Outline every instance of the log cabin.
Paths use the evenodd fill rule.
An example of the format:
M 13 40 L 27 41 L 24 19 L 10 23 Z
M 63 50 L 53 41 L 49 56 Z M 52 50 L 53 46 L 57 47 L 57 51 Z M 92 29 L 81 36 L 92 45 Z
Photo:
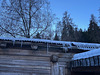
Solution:
M 85 52 L 90 50 L 100 47 L 100 45 L 98 44 L 96 44 L 95 47 L 90 47 L 93 46 L 95 45 L 94 44 L 85 43 L 86 44 L 78 42 L 60 41 L 47 40 L 41 39 L 37 39 L 21 38 L 5 38 L 0 37 L 0 75 L 71 75 L 71 69 L 70 64 L 69 62 L 71 61 L 74 54 L 79 53 Z M 86 45 L 88 44 L 88 46 Z

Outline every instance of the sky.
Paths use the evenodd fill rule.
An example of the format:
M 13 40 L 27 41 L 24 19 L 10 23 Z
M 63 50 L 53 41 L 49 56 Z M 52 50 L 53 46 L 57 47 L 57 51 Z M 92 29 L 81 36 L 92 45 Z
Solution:
M 63 14 L 65 11 L 69 11 L 68 12 L 71 16 L 72 19 L 73 17 L 73 21 L 77 26 L 78 28 L 82 28 L 83 30 L 88 28 L 91 15 L 91 14 L 95 14 L 94 15 L 98 21 L 99 13 L 99 11 L 98 11 L 100 7 L 100 0 L 48 0 L 50 1 L 50 5 L 53 13 L 56 14 L 56 18 L 57 17 L 61 20 L 62 20 Z
M 56 14 L 56 18 L 57 17 L 61 20 L 62 20 L 63 14 L 66 10 L 70 15 L 73 20 L 73 23 L 77 25 L 78 28 L 82 28 L 83 30 L 88 28 L 91 14 L 94 14 L 95 15 L 97 20 L 98 20 L 99 15 L 99 11 L 98 11 L 100 7 L 100 0 L 48 0 L 50 1 L 50 5 L 53 13 Z M 1 3 L 2 0 L 0 0 Z

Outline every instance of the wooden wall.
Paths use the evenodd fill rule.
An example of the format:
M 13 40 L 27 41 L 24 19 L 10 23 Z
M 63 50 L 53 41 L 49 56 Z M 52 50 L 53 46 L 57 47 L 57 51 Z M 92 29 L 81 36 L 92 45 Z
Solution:
M 48 53 L 45 51 L 39 51 L 29 50 L 13 49 L 2 48 L 1 50 L 0 48 L 0 75 L 70 75 L 70 69 L 67 67 L 70 65 L 67 65 L 67 61 L 68 63 L 71 59 L 73 55 L 74 54 L 69 53 L 65 53 L 49 52 Z M 56 55 L 58 58 L 57 62 L 53 63 L 51 60 L 51 56 L 54 55 Z

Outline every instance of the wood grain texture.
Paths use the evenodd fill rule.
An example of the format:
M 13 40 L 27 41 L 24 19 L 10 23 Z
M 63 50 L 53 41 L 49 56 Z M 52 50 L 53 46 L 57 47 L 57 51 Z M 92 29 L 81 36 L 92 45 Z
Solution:
M 14 49 L 0 49 L 0 75 L 67 75 L 66 72 L 67 74 L 66 70 L 67 71 L 65 68 L 67 67 L 67 61 L 68 63 L 71 59 L 73 55 L 74 54 L 68 53 L 52 52 L 48 52 L 48 53 L 45 51 L 38 51 L 30 50 Z M 57 55 L 58 57 L 58 62 L 56 63 L 51 62 L 50 59 L 50 57 L 53 55 Z

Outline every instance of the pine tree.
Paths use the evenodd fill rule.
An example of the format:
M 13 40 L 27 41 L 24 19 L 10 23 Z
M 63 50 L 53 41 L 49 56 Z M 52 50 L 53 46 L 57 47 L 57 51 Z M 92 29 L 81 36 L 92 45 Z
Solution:
M 78 40 L 79 42 L 79 35 L 78 28 L 75 28 L 74 35 L 76 43 Z
M 57 35 L 59 38 L 60 41 L 61 39 L 62 32 L 63 28 L 62 23 L 60 20 L 56 25 L 55 35 L 57 32 Z
M 64 27 L 63 27 L 61 39 L 62 41 L 66 41 L 67 35 L 66 25 L 64 21 L 63 23 Z
M 37 33 L 36 38 L 41 39 L 40 35 L 41 34 Z
M 54 40 L 59 40 L 59 38 L 57 34 L 57 32 L 54 38 Z
M 88 38 L 89 38 L 88 42 L 93 43 L 99 43 L 100 41 L 100 31 L 99 26 L 98 26 L 94 15 L 92 13 L 89 26 L 88 31 Z
M 66 12 L 64 13 L 63 22 L 62 24 L 63 28 L 62 33 L 61 40 L 66 41 L 74 41 L 74 30 L 72 20 L 73 19 L 69 17 L 71 16 Z

